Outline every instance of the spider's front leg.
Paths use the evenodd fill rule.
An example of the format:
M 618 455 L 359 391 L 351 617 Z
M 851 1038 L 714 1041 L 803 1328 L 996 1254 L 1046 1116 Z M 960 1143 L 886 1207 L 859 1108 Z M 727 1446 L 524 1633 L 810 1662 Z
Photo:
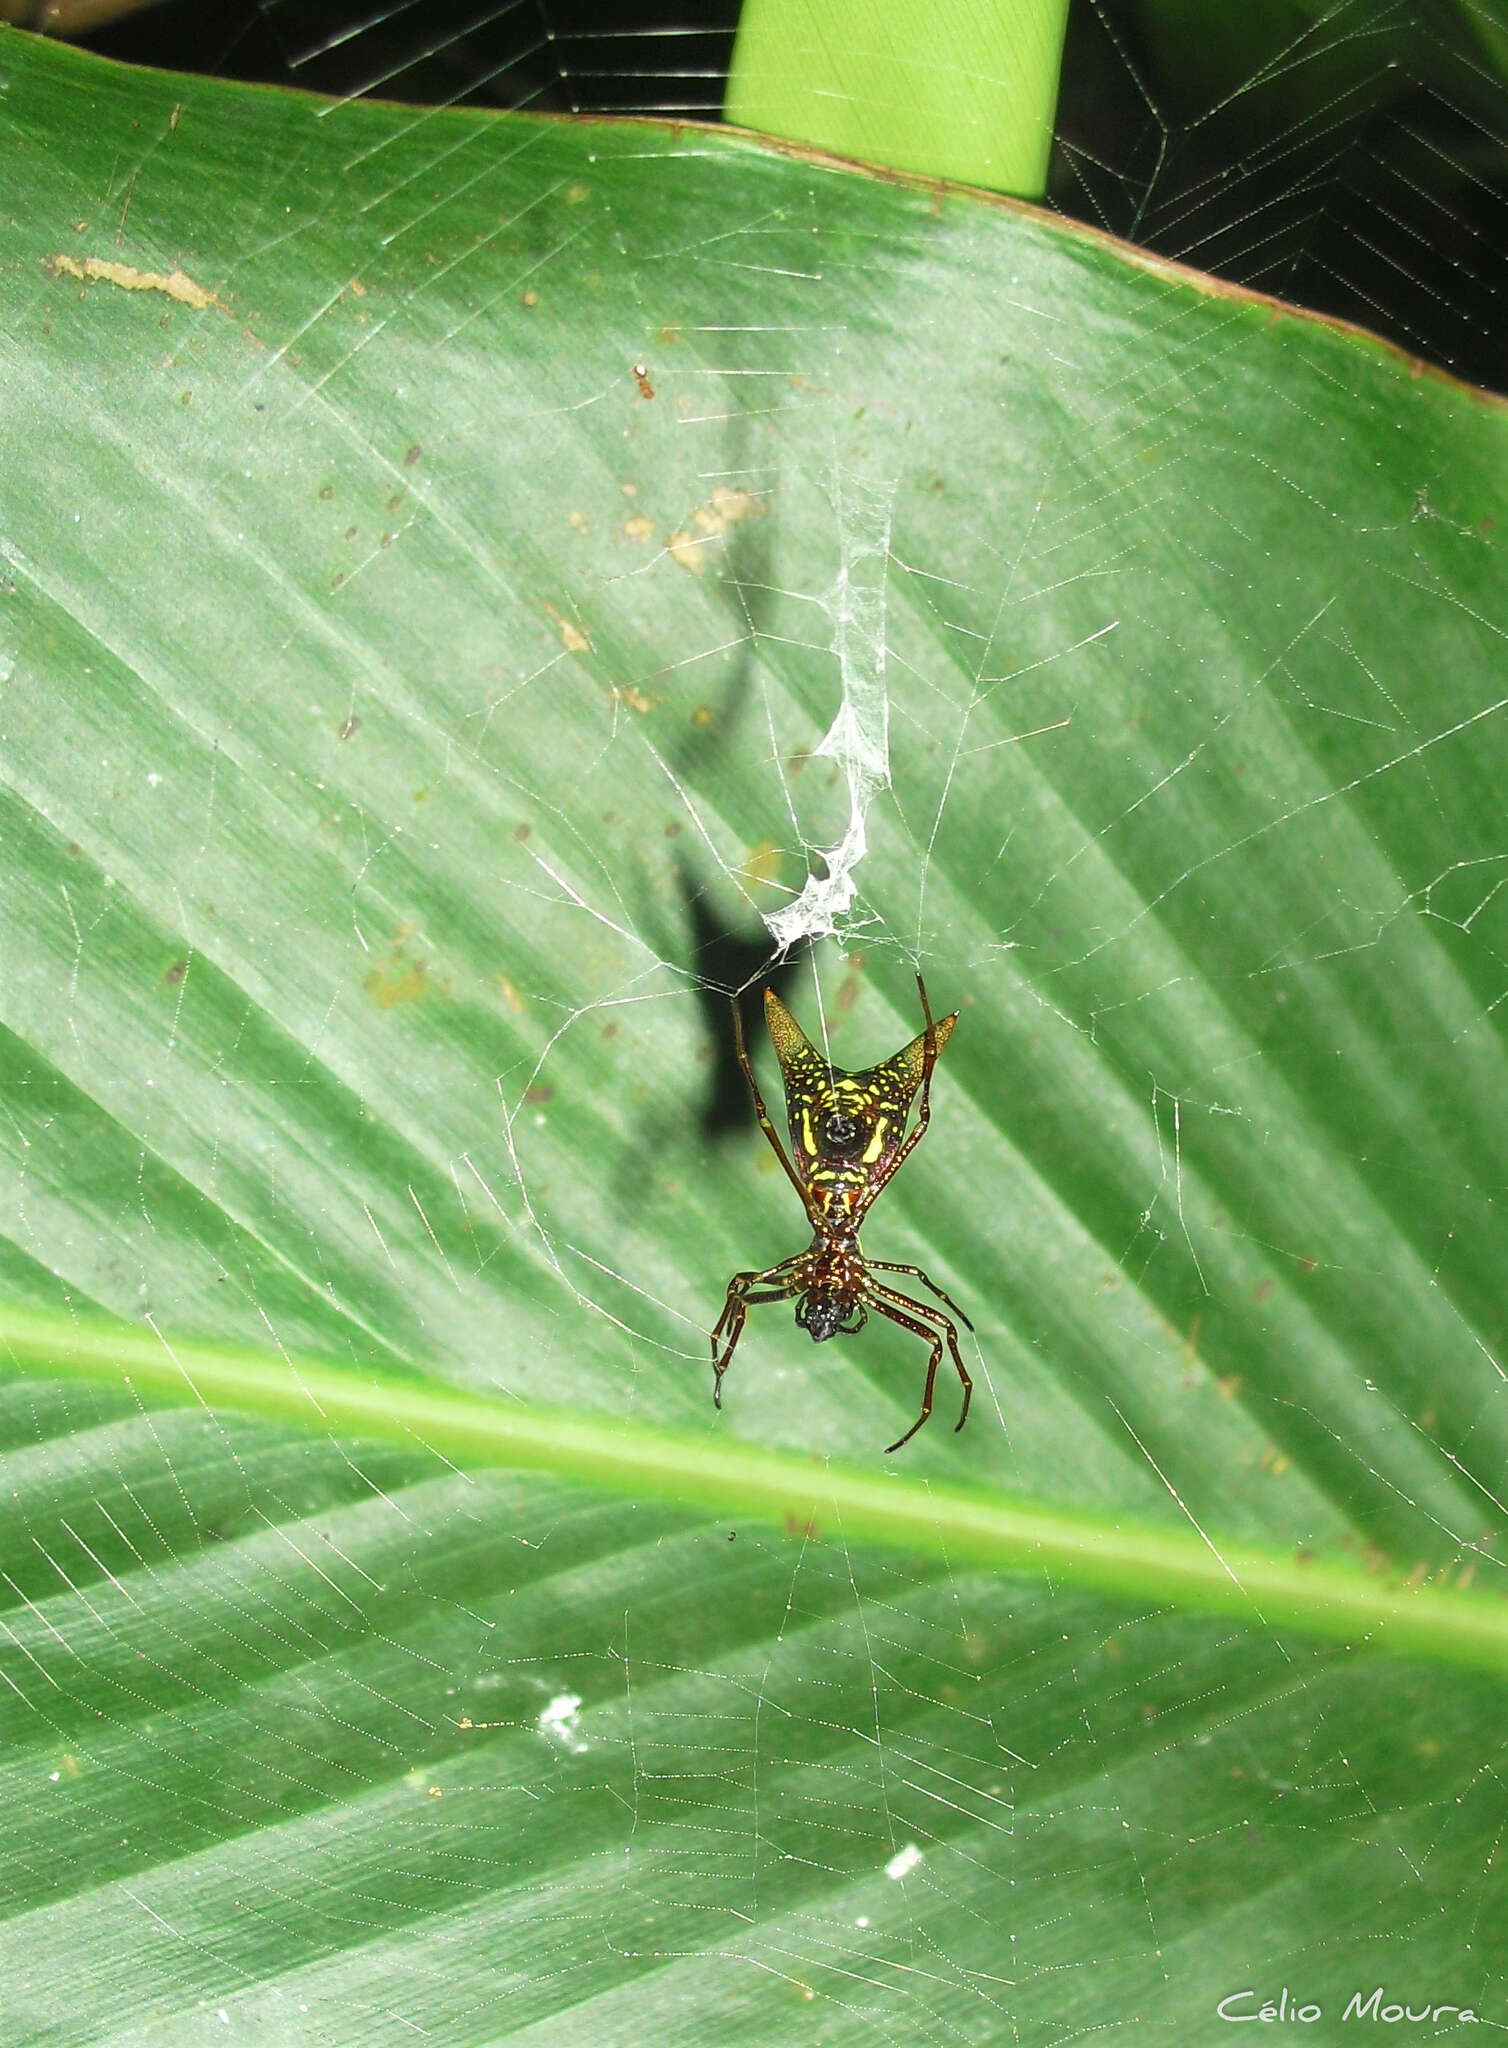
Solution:
M 798 1291 L 789 1277 L 799 1260 L 792 1257 L 769 1269 L 734 1274 L 728 1285 L 723 1310 L 711 1334 L 712 1359 L 714 1370 L 714 1406 L 721 1408 L 721 1382 L 743 1329 L 747 1308 L 752 1305 L 790 1299 Z

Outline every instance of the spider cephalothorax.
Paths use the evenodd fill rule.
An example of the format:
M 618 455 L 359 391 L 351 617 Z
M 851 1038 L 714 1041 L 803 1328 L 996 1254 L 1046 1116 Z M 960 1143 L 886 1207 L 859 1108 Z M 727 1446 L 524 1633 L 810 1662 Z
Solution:
M 888 1449 L 896 1450 L 928 1420 L 937 1372 L 946 1345 L 964 1388 L 959 1430 L 967 1415 L 972 1385 L 959 1351 L 956 1327 L 948 1315 L 878 1282 L 875 1272 L 901 1272 L 918 1279 L 971 1328 L 968 1317 L 917 1267 L 865 1259 L 857 1236 L 864 1214 L 928 1128 L 932 1070 L 957 1021 L 956 1012 L 934 1023 L 921 976 L 917 977 L 925 1029 L 901 1051 L 873 1067 L 850 1074 L 825 1061 L 772 990 L 765 991 L 766 1020 L 781 1068 L 793 1158 L 788 1156 L 768 1115 L 746 1052 L 737 1001 L 733 1008 L 736 1047 L 762 1129 L 801 1198 L 814 1233 L 809 1249 L 763 1271 L 736 1274 L 729 1283 L 724 1308 L 712 1336 L 715 1402 L 750 1305 L 794 1298 L 796 1323 L 817 1342 L 863 1329 L 870 1308 L 932 1343 L 921 1413 L 911 1429 Z M 906 1126 L 914 1099 L 918 1117 L 908 1136 Z

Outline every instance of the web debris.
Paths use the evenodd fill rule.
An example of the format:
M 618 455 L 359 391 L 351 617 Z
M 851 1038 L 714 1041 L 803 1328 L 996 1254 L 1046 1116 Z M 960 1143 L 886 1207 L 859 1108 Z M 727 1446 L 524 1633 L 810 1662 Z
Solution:
M 890 532 L 896 484 L 871 485 L 833 465 L 829 492 L 840 532 L 840 564 L 832 589 L 818 600 L 833 622 L 832 647 L 838 658 L 842 701 L 836 717 L 813 753 L 837 761 L 844 771 L 849 797 L 849 824 L 840 842 L 820 852 L 823 873 L 810 872 L 797 899 L 764 919 L 782 953 L 804 940 L 833 936 L 858 891 L 854 873 L 867 851 L 867 811 L 877 791 L 889 785 L 888 700 L 885 684 L 885 621 Z

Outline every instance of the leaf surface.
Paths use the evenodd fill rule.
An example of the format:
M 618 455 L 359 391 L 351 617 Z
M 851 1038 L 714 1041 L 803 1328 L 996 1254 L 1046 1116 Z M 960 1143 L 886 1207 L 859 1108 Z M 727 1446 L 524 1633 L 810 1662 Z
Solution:
M 960 1023 L 938 1069 L 931 1130 L 867 1228 L 871 1255 L 924 1266 L 974 1317 L 975 1414 L 955 1437 L 949 1388 L 905 1472 L 1006 1488 L 1066 1512 L 1415 1568 L 1498 1595 L 1503 1503 L 1504 876 L 1503 409 L 1357 335 L 1227 292 L 1010 205 L 873 178 L 713 132 L 348 106 L 118 70 L 6 33 L 0 123 L 14 188 L 5 268 L 0 763 L 4 1289 L 9 1300 L 329 1358 L 349 1370 L 672 1429 L 871 1462 L 915 1415 L 925 1354 L 898 1330 L 814 1349 L 783 1307 L 755 1310 L 714 1419 L 705 1340 L 728 1274 L 799 1249 L 802 1218 L 752 1129 L 713 1135 L 726 1024 L 709 935 L 753 939 L 850 821 L 845 779 L 817 747 L 839 708 L 834 586 L 853 548 L 844 478 L 886 499 L 888 786 L 873 798 L 851 941 L 786 991 L 844 1068 L 886 1057 L 916 1032 L 913 962 Z M 1230 1992 L 1303 1991 L 1332 2023 L 1376 1982 L 1501 2017 L 1499 1683 L 1056 1585 L 865 1549 L 836 1529 L 774 1533 L 266 1421 L 19 1379 L 0 1398 L 3 1972 L 16 2039 L 66 2043 L 283 2040 L 800 2042 L 1067 2040 L 1112 2025 L 1186 2036 Z

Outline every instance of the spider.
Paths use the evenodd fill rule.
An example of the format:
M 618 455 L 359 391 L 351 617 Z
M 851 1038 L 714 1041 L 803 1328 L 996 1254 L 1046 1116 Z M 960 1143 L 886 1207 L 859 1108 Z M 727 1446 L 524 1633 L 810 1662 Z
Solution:
M 740 1337 L 749 1305 L 795 1299 L 795 1322 L 817 1342 L 863 1329 L 871 1309 L 931 1343 L 921 1414 L 887 1452 L 899 1450 L 926 1422 L 932 1410 L 935 1381 L 946 1345 L 964 1389 L 958 1431 L 967 1417 L 973 1384 L 960 1356 L 956 1324 L 945 1311 L 914 1300 L 875 1279 L 876 1272 L 904 1274 L 918 1280 L 972 1331 L 970 1319 L 920 1267 L 867 1259 L 859 1246 L 859 1228 L 870 1207 L 929 1127 L 931 1078 L 937 1057 L 950 1038 L 958 1012 L 934 1023 L 921 974 L 916 981 L 926 1028 L 892 1058 L 854 1074 L 836 1068 L 821 1057 L 773 990 L 765 989 L 765 1012 L 785 1091 L 794 1165 L 771 1122 L 746 1052 L 737 998 L 732 1003 L 736 1051 L 761 1128 L 801 1199 L 813 1231 L 811 1246 L 767 1269 L 734 1274 L 728 1285 L 723 1311 L 711 1335 L 715 1406 L 721 1407 L 721 1383 Z M 919 1090 L 917 1121 L 904 1135 L 911 1105 Z

